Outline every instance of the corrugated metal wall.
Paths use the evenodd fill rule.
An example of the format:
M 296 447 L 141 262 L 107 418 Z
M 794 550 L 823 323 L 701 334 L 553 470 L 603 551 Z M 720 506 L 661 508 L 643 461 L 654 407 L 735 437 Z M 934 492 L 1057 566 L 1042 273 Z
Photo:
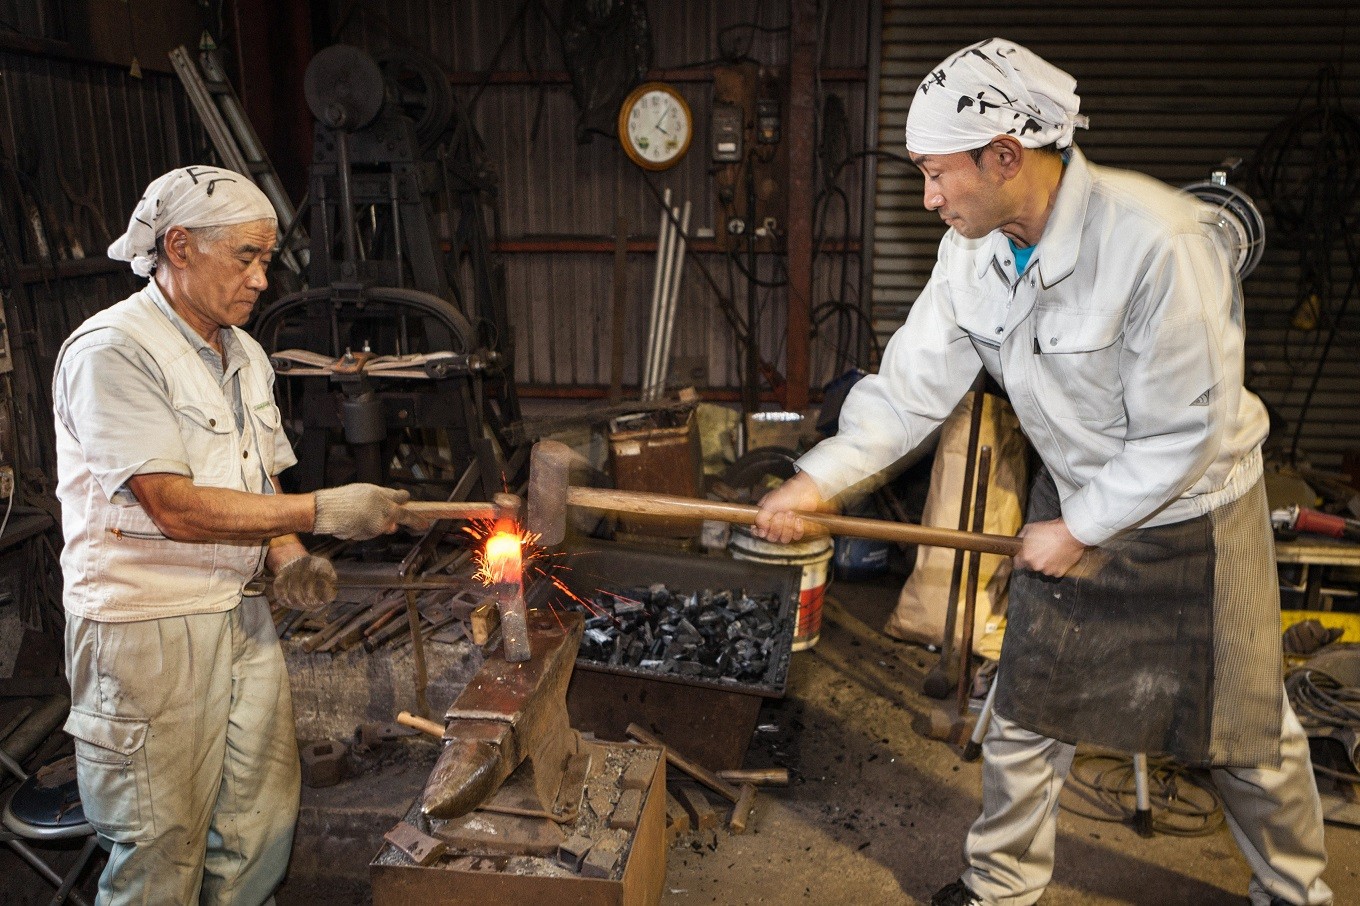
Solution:
M 503 240 L 562 238 L 610 239 L 617 213 L 625 216 L 633 238 L 656 238 L 660 212 L 643 172 L 626 159 L 613 139 L 598 135 L 586 146 L 574 141 L 576 113 L 557 38 L 532 3 L 520 27 L 521 3 L 393 0 L 381 12 L 335 0 L 330 7 L 340 40 L 377 50 L 387 46 L 414 46 L 434 55 L 452 74 L 457 95 L 465 105 L 476 95 L 474 115 L 502 190 L 498 204 Z M 607 249 L 593 252 L 507 251 L 508 302 L 517 337 L 516 379 L 528 385 L 598 387 L 609 383 L 613 256 Z M 691 230 L 715 227 L 713 182 L 709 174 L 708 131 L 712 85 L 705 66 L 679 71 L 717 58 L 720 32 L 765 65 L 787 64 L 788 4 L 782 0 L 648 2 L 654 67 L 675 83 L 691 107 L 697 130 L 688 156 L 674 169 L 650 177 L 656 185 L 694 203 Z M 672 358 L 702 360 L 710 387 L 735 388 L 740 381 L 732 334 L 716 303 L 716 294 L 691 258 L 686 268 Z M 819 68 L 843 72 L 821 84 L 821 91 L 840 95 L 851 121 L 851 151 L 862 150 L 865 90 L 862 74 L 867 58 L 866 0 L 826 4 Z M 654 264 L 653 253 L 633 253 L 628 256 L 628 312 L 624 384 L 636 384 L 643 356 Z M 783 364 L 785 322 L 783 289 L 761 289 L 760 344 L 764 358 Z M 849 224 L 835 203 L 825 231 L 828 240 L 858 242 L 862 200 L 859 163 L 846 168 L 841 183 L 849 198 Z M 832 319 L 812 341 L 813 385 L 824 381 L 839 371 L 836 349 L 843 342 Z M 710 252 L 697 256 L 744 313 L 745 282 L 722 255 Z M 816 262 L 814 305 L 839 296 L 841 258 L 823 253 Z M 494 81 L 480 89 L 468 77 L 490 69 L 522 81 Z M 768 281 L 783 275 L 776 258 L 762 255 L 761 276 Z M 850 257 L 849 301 L 858 302 L 858 254 Z M 560 16 L 561 4 L 549 3 L 553 16 Z M 844 73 L 847 69 L 862 72 L 858 81 Z M 495 52 L 511 36 L 498 60 Z
M 1360 116 L 1360 11 L 1351 1 L 1301 0 L 1295 3 L 1235 2 L 1180 3 L 1164 0 L 1131 3 L 1082 0 L 992 0 L 962 5 L 950 0 L 884 0 L 879 149 L 901 154 L 908 99 L 928 68 L 959 47 L 996 35 L 1016 40 L 1075 75 L 1091 125 L 1077 140 L 1093 162 L 1141 170 L 1176 186 L 1200 180 L 1225 157 L 1252 158 L 1269 131 L 1316 98 L 1313 86 L 1323 63 L 1337 66 L 1341 94 L 1350 116 Z M 1298 299 L 1299 255 L 1280 240 L 1276 224 L 1267 209 L 1267 250 L 1260 266 L 1246 282 L 1250 384 L 1288 423 L 1287 446 L 1327 336 L 1325 331 L 1290 327 Z M 921 208 L 921 179 L 911 167 L 887 160 L 880 163 L 876 200 L 873 287 L 875 328 L 885 339 L 900 323 L 929 274 L 943 229 L 937 217 Z M 1319 466 L 1336 467 L 1345 452 L 1360 450 L 1360 371 L 1354 364 L 1360 300 L 1355 300 L 1336 340 L 1303 424 L 1300 452 Z M 1339 305 L 1352 272 L 1337 250 L 1333 310 Z
M 54 478 L 49 388 L 53 362 L 62 341 L 85 317 L 127 295 L 136 286 L 129 268 L 102 257 L 110 237 L 119 235 L 144 187 L 152 178 L 178 165 L 211 159 L 195 117 L 174 77 L 146 70 L 141 78 L 133 78 L 123 67 L 0 51 L 0 217 L 5 218 L 2 263 L 7 294 L 4 301 L 14 362 L 15 424 L 22 478 L 49 485 Z M 54 17 L 40 17 L 30 8 L 29 37 L 47 37 L 38 27 L 53 27 Z

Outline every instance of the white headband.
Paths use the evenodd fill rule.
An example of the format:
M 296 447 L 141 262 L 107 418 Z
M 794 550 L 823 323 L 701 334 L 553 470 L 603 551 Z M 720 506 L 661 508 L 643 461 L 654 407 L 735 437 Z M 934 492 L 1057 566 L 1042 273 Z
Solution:
M 108 247 L 108 258 L 130 262 L 133 270 L 138 276 L 149 277 L 156 266 L 156 241 L 175 225 L 191 229 L 245 223 L 264 219 L 277 220 L 276 212 L 268 199 L 249 178 L 230 170 L 206 166 L 191 166 L 170 171 L 152 182 L 135 208 L 125 233 Z
M 1086 128 L 1089 120 L 1078 113 L 1080 102 L 1074 78 L 1022 46 L 998 37 L 962 49 L 944 60 L 921 81 L 910 107 L 906 124 L 906 146 L 915 154 L 944 155 L 983 147 L 998 135 L 1013 135 L 1024 147 L 1035 148 L 1055 144 L 1061 149 L 1072 144 L 1074 128 Z

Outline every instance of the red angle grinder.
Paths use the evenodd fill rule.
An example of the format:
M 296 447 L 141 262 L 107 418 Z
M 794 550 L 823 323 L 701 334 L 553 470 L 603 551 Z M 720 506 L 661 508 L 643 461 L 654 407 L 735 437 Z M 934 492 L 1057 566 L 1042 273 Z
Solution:
M 1356 541 L 1360 541 L 1360 521 L 1295 505 L 1274 510 L 1271 514 L 1272 526 L 1277 530 L 1314 534 Z

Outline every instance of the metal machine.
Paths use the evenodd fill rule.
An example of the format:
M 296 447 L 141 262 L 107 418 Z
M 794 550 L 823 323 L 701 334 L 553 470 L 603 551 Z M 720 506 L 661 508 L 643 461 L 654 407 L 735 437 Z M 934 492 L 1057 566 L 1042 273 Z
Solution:
M 310 288 L 281 298 L 261 312 L 253 330 L 276 364 L 284 419 L 298 439 L 297 491 L 353 480 L 407 486 L 419 498 L 459 500 L 475 495 L 485 500 L 514 480 L 526 457 L 516 457 L 507 430 L 520 418 L 511 369 L 513 356 L 499 273 L 490 256 L 484 212 L 495 183 L 481 162 L 475 132 L 458 110 L 438 63 L 410 52 L 390 52 L 377 60 L 355 47 L 337 45 L 320 52 L 308 67 L 304 91 L 317 123 L 309 184 Z

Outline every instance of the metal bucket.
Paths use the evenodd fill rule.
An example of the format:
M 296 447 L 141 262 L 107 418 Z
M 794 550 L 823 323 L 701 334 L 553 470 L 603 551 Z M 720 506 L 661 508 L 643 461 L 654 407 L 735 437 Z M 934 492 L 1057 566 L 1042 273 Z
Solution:
M 797 623 L 792 644 L 792 651 L 806 650 L 816 644 L 820 636 L 822 610 L 825 592 L 829 579 L 829 564 L 833 555 L 833 545 L 829 536 L 788 544 L 771 543 L 755 537 L 748 528 L 734 526 L 728 548 L 733 559 L 776 565 L 789 565 L 802 567 Z

